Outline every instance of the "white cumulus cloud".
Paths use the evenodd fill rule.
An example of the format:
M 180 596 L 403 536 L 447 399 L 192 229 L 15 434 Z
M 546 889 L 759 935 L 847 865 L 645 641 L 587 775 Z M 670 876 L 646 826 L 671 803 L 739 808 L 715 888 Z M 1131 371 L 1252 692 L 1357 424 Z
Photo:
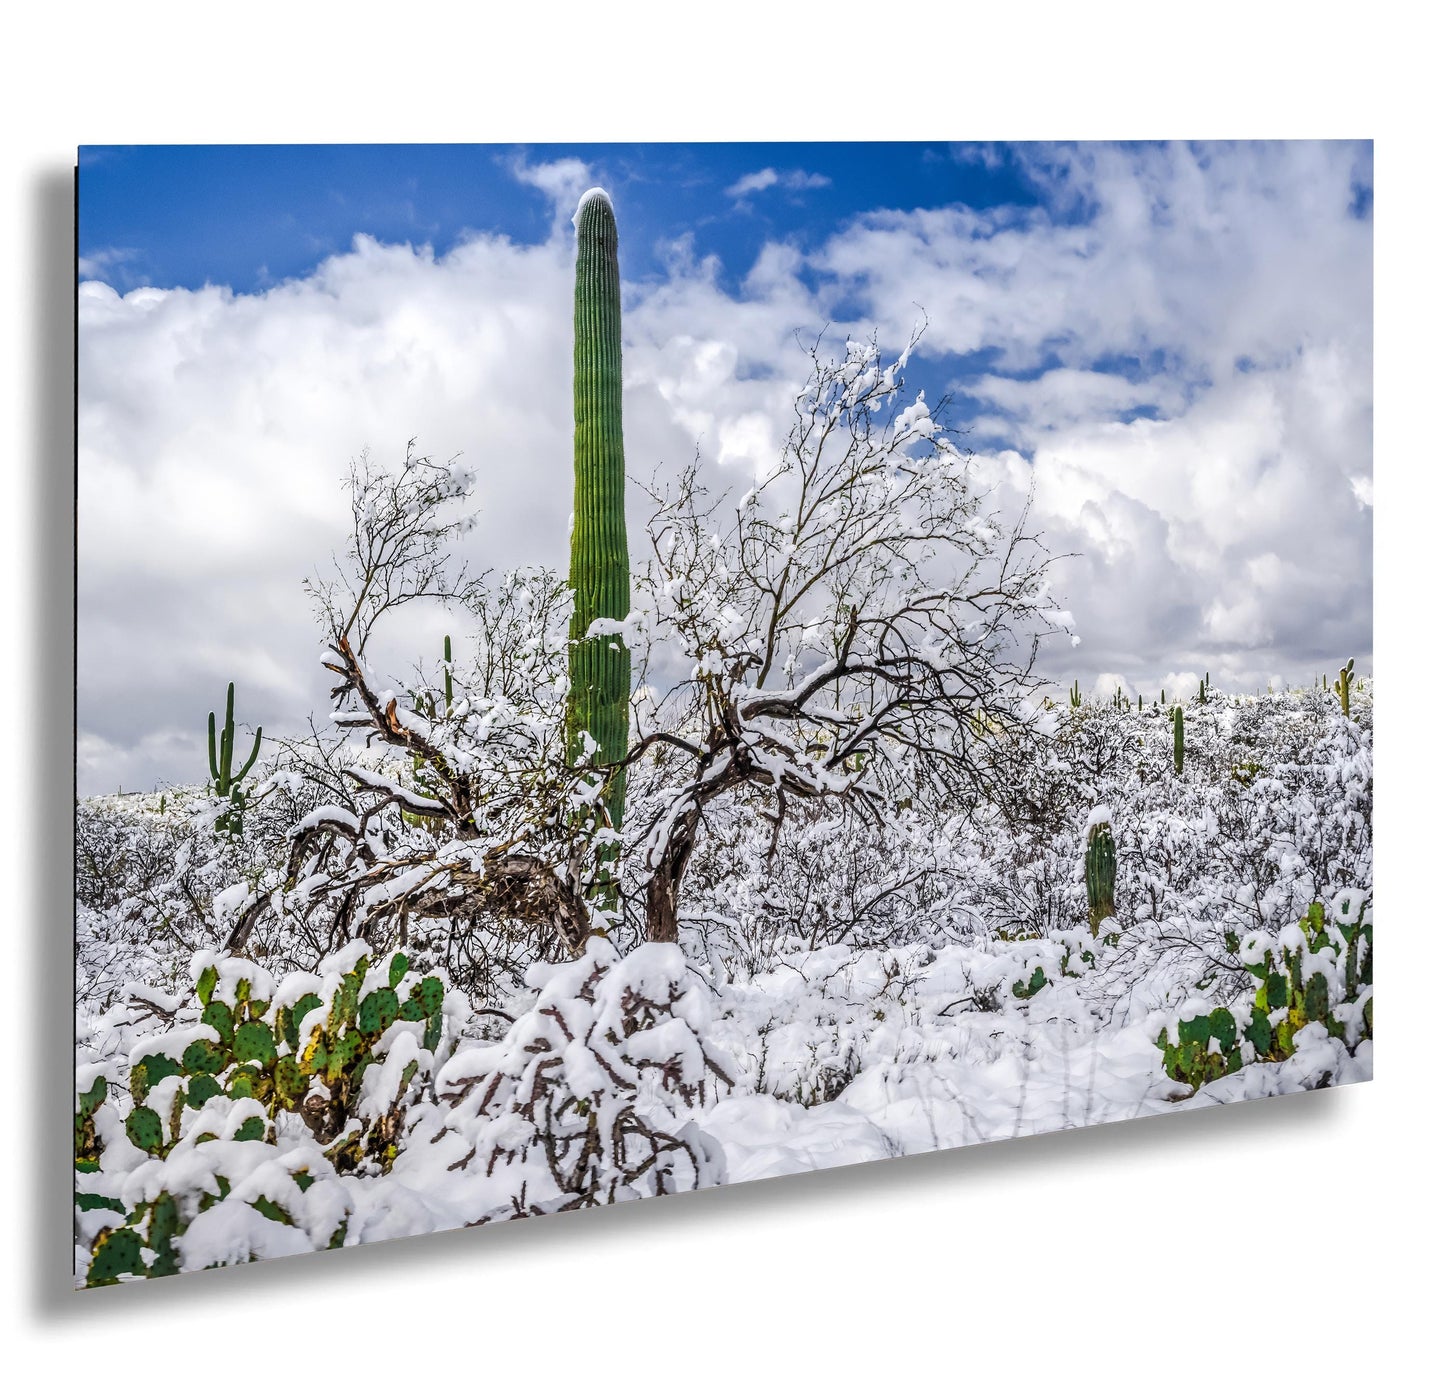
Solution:
M 745 174 L 725 190 L 726 196 L 735 200 L 776 187 L 795 192 L 826 187 L 833 183 L 828 176 L 799 170 L 779 171 L 771 166 L 759 170 Z

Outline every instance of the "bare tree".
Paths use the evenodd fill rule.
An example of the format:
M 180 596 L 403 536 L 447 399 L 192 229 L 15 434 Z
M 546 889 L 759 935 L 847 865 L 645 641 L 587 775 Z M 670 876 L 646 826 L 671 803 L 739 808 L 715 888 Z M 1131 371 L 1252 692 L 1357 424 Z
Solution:
M 992 749 L 1024 720 L 1039 640 L 1068 621 L 1048 600 L 1044 576 L 1050 561 L 1027 526 L 1027 510 L 1007 525 L 991 511 L 971 459 L 949 436 L 942 421 L 947 402 L 903 401 L 901 372 L 919 336 L 896 362 L 884 364 L 876 342 L 849 342 L 844 359 L 830 360 L 814 344 L 808 381 L 795 403 L 794 422 L 779 462 L 735 503 L 711 499 L 695 464 L 672 486 L 654 485 L 649 564 L 633 586 L 637 604 L 626 638 L 643 664 L 630 764 L 663 747 L 669 780 L 657 783 L 630 834 L 649 940 L 675 939 L 679 893 L 707 803 L 744 785 L 771 791 L 779 823 L 789 801 L 850 804 L 881 824 L 903 803 L 926 802 L 953 809 L 988 790 Z M 659 693 L 647 683 L 652 672 L 676 673 L 680 657 L 691 669 Z
M 653 482 L 648 558 L 634 579 L 635 611 L 594 625 L 623 635 L 638 662 L 633 744 L 621 763 L 567 762 L 563 731 L 569 595 L 561 580 L 544 570 L 471 580 L 449 570 L 447 547 L 467 521 L 451 514 L 470 484 L 460 473 L 411 454 L 396 475 L 362 462 L 351 473 L 352 546 L 324 584 L 310 584 L 327 634 L 336 723 L 364 742 L 370 755 L 343 768 L 347 794 L 295 823 L 285 871 L 247 900 L 231 944 L 267 913 L 325 924 L 332 943 L 353 935 L 404 940 L 415 923 L 446 926 L 451 943 L 492 958 L 529 936 L 528 953 L 578 952 L 588 936 L 627 920 L 648 940 L 676 940 L 681 892 L 708 804 L 728 792 L 755 794 L 747 806 L 780 831 L 791 805 L 835 805 L 879 828 L 906 809 L 956 812 L 988 794 L 993 752 L 1026 719 L 1039 638 L 1067 623 L 1049 601 L 1043 577 L 1049 561 L 1022 518 L 1001 523 L 970 459 L 946 434 L 942 405 L 903 400 L 901 372 L 917 338 L 896 362 L 884 364 L 876 342 L 851 343 L 840 361 L 809 350 L 810 370 L 781 459 L 736 501 L 710 495 L 695 463 L 671 483 Z M 442 598 L 473 621 L 447 686 L 389 684 L 372 672 L 367 647 L 383 617 L 422 597 Z M 596 815 L 605 782 L 622 766 L 633 770 L 622 870 L 624 906 L 615 912 L 595 883 L 595 840 L 616 837 Z
M 561 721 L 566 669 L 567 588 L 547 569 L 472 578 L 450 566 L 449 547 L 471 522 L 456 510 L 472 484 L 465 474 L 414 455 L 410 447 L 401 469 L 390 473 L 364 457 L 349 473 L 352 531 L 349 549 L 323 580 L 307 582 L 327 638 L 334 724 L 353 739 L 348 760 L 327 756 L 332 796 L 292 826 L 285 868 L 262 880 L 242 907 L 229 939 L 234 950 L 269 913 L 302 925 L 311 943 L 331 947 L 356 935 L 405 944 L 414 925 L 444 926 L 448 947 L 466 946 L 477 960 L 505 949 L 511 927 L 530 928 L 538 939 L 518 951 L 524 958 L 563 949 L 574 955 L 595 928 L 587 878 L 593 827 L 581 815 L 597 802 L 601 776 L 565 762 Z M 472 622 L 464 654 L 441 681 L 405 687 L 376 674 L 367 651 L 384 616 L 422 598 L 442 599 Z

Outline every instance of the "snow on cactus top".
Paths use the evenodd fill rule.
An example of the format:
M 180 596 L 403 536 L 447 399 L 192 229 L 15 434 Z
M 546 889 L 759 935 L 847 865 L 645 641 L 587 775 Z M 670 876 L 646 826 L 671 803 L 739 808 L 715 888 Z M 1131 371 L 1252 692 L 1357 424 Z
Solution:
M 572 223 L 575 229 L 583 209 L 592 199 L 599 199 L 606 203 L 609 209 L 613 208 L 612 201 L 607 191 L 600 187 L 593 187 L 582 193 L 572 217 Z

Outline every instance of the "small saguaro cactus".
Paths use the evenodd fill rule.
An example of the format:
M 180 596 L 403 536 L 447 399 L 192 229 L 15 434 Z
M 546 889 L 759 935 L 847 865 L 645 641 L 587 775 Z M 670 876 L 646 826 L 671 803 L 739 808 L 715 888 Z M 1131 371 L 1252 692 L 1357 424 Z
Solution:
M 240 784 L 256 763 L 262 738 L 262 729 L 257 728 L 250 754 L 239 770 L 234 770 L 234 681 L 228 685 L 224 725 L 221 730 L 218 756 L 216 715 L 213 710 L 208 717 L 208 744 L 212 789 L 217 796 L 230 802 L 231 809 L 217 818 L 216 831 L 237 836 L 241 834 L 245 800 L 244 790 Z
M 1177 775 L 1182 775 L 1184 768 L 1185 747 L 1184 742 L 1184 714 L 1182 705 L 1176 705 L 1173 710 L 1173 745 L 1174 767 Z
M 1348 719 L 1350 715 L 1350 688 L 1354 681 L 1354 659 L 1350 658 L 1346 666 L 1341 668 L 1338 679 L 1333 686 L 1333 691 L 1340 701 L 1344 716 Z
M 1069 692 L 1070 708 L 1079 708 L 1082 704 L 1082 694 L 1077 680 L 1073 682 Z
M 1097 936 L 1101 922 L 1115 915 L 1115 898 L 1116 850 L 1109 820 L 1101 819 L 1088 827 L 1085 857 L 1085 876 L 1091 934 Z
M 569 580 L 575 597 L 570 636 L 566 731 L 569 759 L 582 756 L 584 732 L 595 742 L 598 763 L 618 763 L 628 751 L 630 658 L 618 634 L 588 635 L 597 618 L 623 618 L 630 608 L 630 580 L 625 518 L 625 475 L 622 421 L 621 322 L 617 224 L 609 196 L 599 188 L 583 194 L 574 220 L 577 234 L 574 333 L 574 506 Z M 620 772 L 608 784 L 604 802 L 614 830 L 623 824 L 625 780 Z
M 1199 682 L 1198 701 L 1201 704 L 1207 703 L 1208 675 L 1207 671 L 1205 678 Z

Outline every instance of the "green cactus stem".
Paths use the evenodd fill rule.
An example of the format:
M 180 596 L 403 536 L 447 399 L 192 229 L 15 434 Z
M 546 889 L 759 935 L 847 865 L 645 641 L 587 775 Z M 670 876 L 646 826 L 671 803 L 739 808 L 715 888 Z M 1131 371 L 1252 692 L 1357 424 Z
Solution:
M 1340 702 L 1344 717 L 1350 718 L 1350 688 L 1354 681 L 1354 660 L 1352 656 L 1346 666 L 1341 668 L 1338 679 L 1333 686 L 1333 691 Z
M 451 639 L 450 635 L 444 635 L 444 693 L 446 712 L 450 716 L 453 705 L 452 654 Z
M 575 599 L 570 631 L 569 688 L 566 723 L 567 751 L 574 762 L 582 755 L 584 732 L 597 744 L 596 762 L 618 763 L 627 753 L 631 659 L 617 634 L 586 635 L 597 618 L 623 618 L 631 604 L 624 501 L 625 479 L 622 424 L 621 323 L 617 228 L 610 198 L 598 189 L 583 196 L 576 217 L 577 240 L 574 331 L 574 507 L 569 576 Z M 623 824 L 625 778 L 619 771 L 608 784 L 604 804 L 614 830 Z
M 1173 745 L 1174 767 L 1177 775 L 1182 775 L 1184 768 L 1185 747 L 1184 742 L 1184 717 L 1183 708 L 1181 704 L 1173 709 Z
M 224 724 L 221 729 L 218 756 L 216 715 L 213 710 L 208 717 L 208 744 L 212 789 L 217 796 L 230 802 L 231 810 L 222 814 L 216 821 L 216 831 L 240 836 L 246 795 L 240 784 L 249 773 L 257 760 L 262 739 L 262 729 L 257 728 L 250 754 L 238 771 L 234 769 L 234 746 L 235 734 L 234 711 L 234 682 L 228 684 Z
M 1089 827 L 1085 857 L 1086 886 L 1091 934 L 1097 936 L 1102 920 L 1115 916 L 1115 897 L 1116 851 L 1110 825 L 1107 821 L 1101 821 Z
M 1076 679 L 1073 683 L 1069 692 L 1070 708 L 1079 708 L 1082 704 L 1082 694 L 1078 683 Z

